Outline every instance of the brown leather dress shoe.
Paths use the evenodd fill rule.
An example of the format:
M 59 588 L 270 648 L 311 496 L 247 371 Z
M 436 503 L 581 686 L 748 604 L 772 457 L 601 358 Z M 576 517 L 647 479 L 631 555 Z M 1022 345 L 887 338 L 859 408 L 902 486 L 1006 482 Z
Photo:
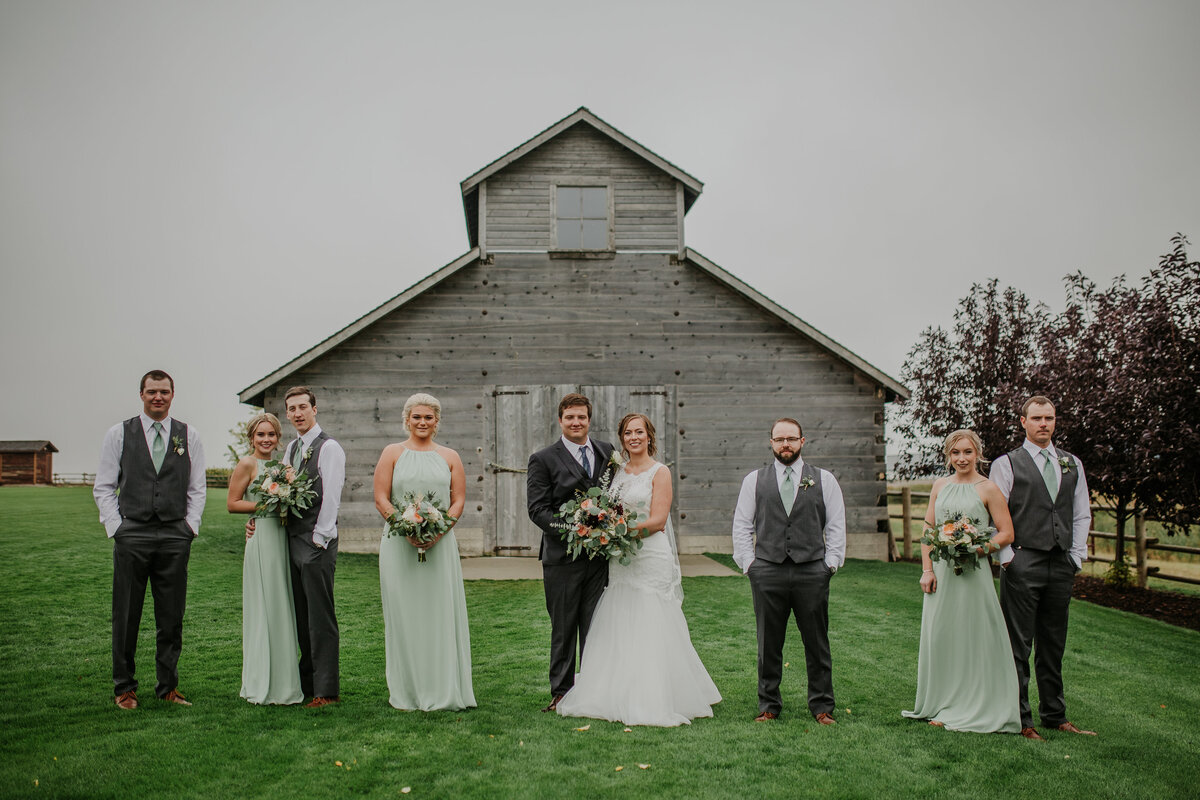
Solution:
M 816 721 L 820 724 L 825 725 L 833 725 L 837 724 L 835 719 L 828 713 L 823 712 L 815 716 Z
M 115 696 L 115 704 L 120 708 L 128 710 L 136 709 L 138 705 L 135 691 L 128 691 Z
M 172 689 L 162 698 L 163 700 L 184 706 L 190 706 L 193 704 L 186 700 L 183 695 L 179 693 L 177 689 Z
M 340 696 L 336 696 L 332 697 L 315 697 L 303 707 L 308 708 L 319 708 L 331 704 L 340 703 Z
M 766 711 L 761 713 L 755 718 L 754 722 L 763 722 L 777 719 L 779 715 L 773 712 Z
M 543 713 L 556 712 L 558 704 L 563 698 L 565 696 L 561 694 L 553 697 L 553 698 L 550 704 L 541 710 Z
M 1032 727 L 1023 727 L 1020 732 L 1021 736 L 1027 739 L 1040 741 L 1044 741 L 1044 738 Z
M 1098 734 L 1094 731 L 1082 730 L 1069 721 L 1066 721 L 1055 728 L 1060 731 L 1078 734 L 1095 736 Z

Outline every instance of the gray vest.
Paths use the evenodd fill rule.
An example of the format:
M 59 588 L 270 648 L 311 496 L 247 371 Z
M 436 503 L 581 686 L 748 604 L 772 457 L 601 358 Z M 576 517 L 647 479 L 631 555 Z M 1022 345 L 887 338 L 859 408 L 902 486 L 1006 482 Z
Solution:
M 163 432 L 166 451 L 161 470 L 156 473 L 146 440 L 140 417 L 134 417 L 123 424 L 123 443 L 118 481 L 118 506 L 122 518 L 139 523 L 165 523 L 180 522 L 186 518 L 188 488 L 191 472 L 190 452 L 187 447 L 188 429 L 184 423 L 172 418 L 170 429 Z M 184 453 L 180 455 L 174 442 L 183 442 Z
M 790 514 L 785 513 L 776 478 L 774 462 L 758 471 L 754 525 L 756 538 L 755 558 L 774 563 L 783 563 L 789 559 L 796 563 L 823 560 L 825 553 L 824 530 L 826 518 L 820 471 L 806 462 L 801 473 L 792 477 L 797 483 L 796 497 Z M 806 477 L 814 484 L 806 489 L 802 484 Z
M 289 516 L 286 525 L 286 529 L 289 535 L 311 538 L 322 503 L 323 497 L 323 483 L 319 470 L 319 460 L 325 443 L 331 440 L 323 429 L 307 448 L 311 451 L 311 456 L 301 460 L 297 471 L 305 473 L 314 479 L 311 487 L 316 491 L 316 497 L 310 507 L 302 512 L 301 517 Z
M 1052 502 L 1037 461 L 1022 446 L 1008 453 L 1013 470 L 1013 485 L 1008 501 L 1014 528 L 1014 546 L 1048 552 L 1056 547 L 1068 552 L 1072 546 L 1073 502 L 1078 476 L 1077 469 L 1063 470 L 1057 497 Z M 1074 457 L 1062 450 L 1051 449 L 1058 457 L 1067 456 L 1075 463 Z

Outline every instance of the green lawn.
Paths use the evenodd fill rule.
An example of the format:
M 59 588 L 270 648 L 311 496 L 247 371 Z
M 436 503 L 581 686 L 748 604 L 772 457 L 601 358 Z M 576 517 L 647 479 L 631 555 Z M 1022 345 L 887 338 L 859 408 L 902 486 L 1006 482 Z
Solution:
M 139 650 L 143 708 L 126 713 L 111 703 L 109 627 L 111 552 L 86 489 L 0 487 L 0 542 L 7 564 L 0 586 L 0 668 L 12 687 L 0 709 L 0 797 L 400 797 L 411 786 L 410 797 L 893 797 L 1026 797 L 1053 792 L 1067 796 L 1168 798 L 1192 795 L 1200 740 L 1199 633 L 1083 603 L 1074 604 L 1065 667 L 1070 715 L 1078 724 L 1101 732 L 1098 738 L 1051 733 L 1043 744 L 1008 735 L 957 734 L 900 718 L 913 699 L 920 609 L 917 565 L 851 562 L 833 580 L 831 621 L 839 726 L 822 729 L 803 709 L 803 652 L 797 635 L 788 642 L 784 719 L 756 725 L 754 625 L 747 582 L 739 578 L 687 578 L 685 607 L 696 648 L 725 696 L 714 717 L 680 729 L 633 729 L 597 721 L 568 720 L 537 712 L 545 702 L 549 630 L 539 582 L 468 582 L 477 708 L 461 713 L 404 713 L 387 706 L 376 557 L 344 554 L 339 560 L 337 598 L 342 634 L 343 704 L 320 710 L 250 706 L 239 699 L 241 523 L 224 512 L 224 490 L 212 490 L 204 530 L 193 548 L 180 687 L 196 706 L 172 707 L 153 699 L 153 625 L 148 603 Z

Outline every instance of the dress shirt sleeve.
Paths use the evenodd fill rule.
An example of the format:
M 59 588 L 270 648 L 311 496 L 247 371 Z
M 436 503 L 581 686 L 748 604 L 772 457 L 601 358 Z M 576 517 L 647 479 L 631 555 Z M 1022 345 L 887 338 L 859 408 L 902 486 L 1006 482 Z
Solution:
M 314 528 L 313 543 L 319 547 L 326 548 L 329 542 L 338 537 L 337 524 L 341 495 L 345 480 L 345 453 L 339 443 L 331 439 L 323 446 L 320 454 L 318 471 L 322 480 L 323 493 L 321 507 Z
M 191 469 L 189 478 L 185 519 L 194 536 L 198 534 L 207 495 L 205 461 L 203 447 L 199 437 L 195 430 L 189 424 L 188 429 L 188 448 L 190 456 Z
M 756 499 L 757 470 L 746 475 L 742 483 L 734 513 L 732 526 L 733 558 L 744 574 L 754 560 L 754 518 Z
M 121 523 L 121 518 L 117 495 L 120 465 L 120 458 L 123 447 L 123 427 L 118 423 L 108 430 L 103 440 L 101 452 L 93 487 L 93 496 L 99 511 L 99 521 L 104 525 L 108 537 L 112 539 Z
M 1075 463 L 1078 470 L 1078 478 L 1073 500 L 1073 530 L 1071 553 L 1078 568 L 1087 560 L 1087 541 L 1092 521 L 1090 506 L 1090 494 L 1081 462 L 1075 457 Z
M 1013 487 L 1014 479 L 1011 460 L 1007 454 L 996 459 L 993 463 L 988 476 L 999 488 L 1007 503 Z M 1000 564 L 1008 564 L 1014 556 L 1014 547 L 1010 544 L 999 551 L 998 556 Z
M 823 499 L 826 511 L 825 538 L 825 564 L 835 570 L 844 565 L 846 546 L 846 515 L 843 494 L 835 477 L 829 471 L 821 470 Z

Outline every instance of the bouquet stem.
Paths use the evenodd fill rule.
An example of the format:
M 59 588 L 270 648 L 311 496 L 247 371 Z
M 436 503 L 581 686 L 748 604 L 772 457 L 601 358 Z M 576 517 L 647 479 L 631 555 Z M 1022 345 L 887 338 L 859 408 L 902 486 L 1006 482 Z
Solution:
M 423 563 L 427 561 L 426 552 L 425 548 L 418 548 L 418 562 Z

